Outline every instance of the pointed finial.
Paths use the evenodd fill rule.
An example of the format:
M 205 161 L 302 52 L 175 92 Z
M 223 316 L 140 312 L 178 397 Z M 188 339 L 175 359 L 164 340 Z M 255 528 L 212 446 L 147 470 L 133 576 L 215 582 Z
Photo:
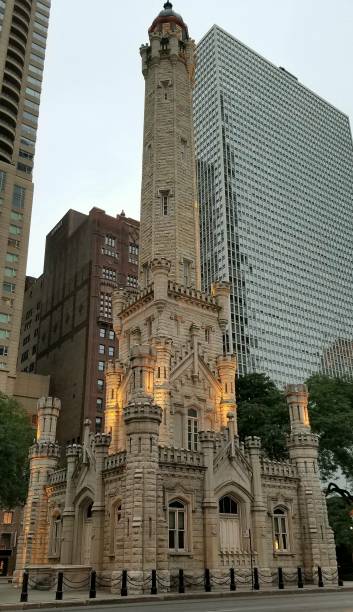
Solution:
M 169 0 L 164 4 L 164 9 L 167 10 L 171 9 L 169 10 L 171 10 L 173 6 L 171 2 L 169 2 Z

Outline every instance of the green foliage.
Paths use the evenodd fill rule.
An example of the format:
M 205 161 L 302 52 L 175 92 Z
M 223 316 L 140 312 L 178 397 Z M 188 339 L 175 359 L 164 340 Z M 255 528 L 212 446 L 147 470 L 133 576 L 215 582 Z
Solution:
M 327 480 L 335 475 L 339 468 L 348 479 L 353 480 L 353 381 L 339 379 L 321 375 L 313 375 L 308 379 L 307 384 L 309 392 L 309 413 L 312 430 L 320 436 L 319 451 L 319 464 L 323 478 Z M 239 377 L 237 388 L 238 416 L 239 435 L 242 440 L 247 436 L 259 436 L 262 441 L 262 448 L 268 457 L 279 460 L 287 457 L 286 436 L 290 431 L 289 413 L 283 392 L 278 389 L 270 378 L 264 374 L 254 373 Z
M 353 381 L 339 379 L 321 375 L 312 375 L 307 382 L 309 393 L 309 412 L 312 430 L 320 435 L 319 458 L 319 463 L 322 475 L 326 480 L 333 476 L 339 468 L 347 478 L 353 480 Z
M 239 377 L 237 385 L 238 425 L 239 435 L 242 440 L 247 436 L 257 436 L 261 438 L 262 448 L 267 456 L 273 459 L 279 460 L 287 458 L 286 436 L 289 431 L 289 414 L 283 392 L 279 391 L 271 379 L 263 373 L 253 373 Z
M 350 515 L 351 508 L 343 498 L 337 495 L 332 497 L 327 497 L 327 503 L 329 522 L 334 533 L 336 546 L 344 546 L 348 551 L 353 551 L 353 521 Z
M 28 417 L 25 412 L 16 401 L 0 393 L 0 507 L 5 508 L 12 508 L 25 501 L 28 483 L 28 453 L 29 447 L 33 440 L 34 434 Z

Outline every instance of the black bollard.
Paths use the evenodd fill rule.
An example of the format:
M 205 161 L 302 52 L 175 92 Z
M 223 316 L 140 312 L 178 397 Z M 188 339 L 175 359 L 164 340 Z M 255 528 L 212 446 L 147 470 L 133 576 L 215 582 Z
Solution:
M 297 570 L 297 575 L 298 583 L 297 581 L 298 588 L 302 588 L 304 587 L 302 575 L 302 571 L 301 567 L 298 567 Z
M 152 574 L 151 591 L 151 595 L 156 595 L 157 593 L 157 576 L 155 568 L 153 571 L 152 569 Z
M 184 573 L 183 569 L 179 569 L 178 582 L 178 591 L 179 593 L 183 593 L 185 592 L 184 579 Z
M 61 601 L 63 598 L 63 576 L 64 578 L 63 572 L 58 572 L 57 583 L 57 588 L 55 596 L 55 600 L 57 600 Z
M 22 583 L 22 587 L 20 599 L 20 602 L 27 602 L 28 600 L 28 586 L 29 576 L 28 571 L 24 571 L 23 576 Z
M 320 566 L 318 566 L 318 587 L 324 587 L 322 572 L 322 570 Z
M 89 598 L 92 599 L 96 598 L 96 571 L 94 570 L 92 570 L 90 577 L 90 585 Z
M 122 573 L 122 579 L 121 592 L 121 596 L 126 596 L 128 595 L 127 584 L 127 570 L 123 570 Z
M 285 589 L 284 588 L 283 571 L 283 570 L 280 566 L 278 569 L 278 588 L 281 590 Z
M 205 589 L 206 592 L 211 592 L 211 586 L 210 575 L 210 571 L 209 569 L 205 569 L 204 581 Z
M 230 568 L 230 591 L 236 591 L 235 571 L 234 569 L 235 568 Z
M 258 568 L 255 567 L 253 571 L 253 589 L 256 590 L 260 590 L 259 576 L 258 572 Z
M 344 586 L 342 575 L 341 566 L 337 566 L 338 582 L 338 586 Z

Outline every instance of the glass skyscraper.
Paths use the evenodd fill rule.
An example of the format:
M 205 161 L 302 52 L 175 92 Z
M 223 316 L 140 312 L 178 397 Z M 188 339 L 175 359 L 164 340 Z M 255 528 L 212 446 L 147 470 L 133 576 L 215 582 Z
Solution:
M 348 117 L 300 83 L 297 78 L 282 68 L 277 67 L 215 25 L 199 43 L 194 102 L 194 112 L 201 227 L 202 284 L 207 291 L 215 279 L 231 282 L 231 342 L 238 359 L 240 374 L 253 371 L 265 372 L 279 384 L 303 382 L 312 372 L 323 372 L 332 375 L 353 375 L 353 146 Z

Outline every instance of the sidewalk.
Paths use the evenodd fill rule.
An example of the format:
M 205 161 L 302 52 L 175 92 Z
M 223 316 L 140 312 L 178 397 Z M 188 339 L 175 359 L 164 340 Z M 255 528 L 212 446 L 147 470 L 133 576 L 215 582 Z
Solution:
M 154 601 L 178 600 L 183 599 L 209 599 L 242 597 L 247 596 L 252 597 L 256 597 L 272 595 L 295 594 L 306 592 L 314 592 L 353 591 L 353 582 L 346 582 L 344 587 L 331 586 L 320 588 L 313 586 L 308 586 L 303 589 L 289 587 L 283 590 L 268 588 L 259 591 L 253 592 L 248 589 L 239 589 L 235 592 L 225 591 L 214 591 L 210 593 L 200 592 L 189 592 L 184 594 L 172 593 L 164 593 L 152 596 L 148 594 L 123 597 L 119 595 L 98 590 L 96 599 L 89 599 L 87 590 L 83 591 L 65 591 L 63 595 L 63 601 L 55 601 L 55 590 L 45 591 L 29 590 L 28 599 L 28 603 L 20 603 L 20 589 L 13 586 L 2 580 L 0 582 L 0 611 L 23 610 L 34 608 L 60 608 L 66 606 L 78 606 L 108 604 L 112 604 L 116 605 L 130 603 Z

